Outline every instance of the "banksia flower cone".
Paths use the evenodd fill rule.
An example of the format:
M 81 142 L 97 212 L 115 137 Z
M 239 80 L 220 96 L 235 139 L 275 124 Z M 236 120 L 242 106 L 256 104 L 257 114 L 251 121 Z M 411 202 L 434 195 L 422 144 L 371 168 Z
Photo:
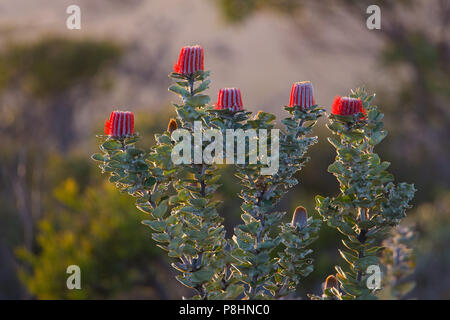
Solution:
M 308 81 L 302 82 L 297 82 L 293 84 L 291 91 L 290 101 L 289 106 L 292 107 L 299 106 L 301 110 L 307 110 L 312 107 L 315 103 L 313 92 L 313 88 L 312 83 Z
M 109 119 L 105 123 L 105 134 L 115 137 L 121 137 L 130 136 L 134 134 L 134 115 L 132 112 L 112 111 Z
M 204 51 L 202 47 L 198 45 L 194 46 L 186 46 L 182 48 L 177 62 L 174 65 L 174 72 L 179 73 L 185 75 L 189 75 L 194 73 L 200 70 L 204 71 Z
M 170 133 L 168 134 L 172 134 L 173 131 L 177 130 L 178 126 L 176 120 L 172 118 L 173 119 L 170 119 L 167 130 Z
M 238 111 L 243 110 L 243 105 L 241 91 L 237 88 L 224 88 L 219 90 L 218 100 L 216 104 L 216 109 L 220 110 L 225 109 L 227 109 L 234 112 Z
M 332 114 L 344 116 L 352 115 L 362 112 L 360 113 L 366 114 L 366 112 L 362 105 L 362 103 L 361 99 L 357 98 L 343 97 L 336 96 L 332 105 L 332 111 L 331 109 Z
M 329 289 L 335 287 L 333 288 L 339 289 L 339 283 L 335 276 L 331 275 L 329 275 L 326 279 L 324 289 Z
M 307 224 L 307 213 L 306 209 L 302 206 L 298 206 L 295 210 L 293 215 L 291 225 L 294 227 L 298 226 L 300 229 L 305 227 Z

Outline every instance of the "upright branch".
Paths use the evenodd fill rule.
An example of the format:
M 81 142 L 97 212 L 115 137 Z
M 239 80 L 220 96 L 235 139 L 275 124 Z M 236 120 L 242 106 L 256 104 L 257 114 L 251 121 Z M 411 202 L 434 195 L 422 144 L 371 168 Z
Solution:
M 135 197 L 137 207 L 148 214 L 159 205 L 161 189 L 165 189 L 170 181 L 170 176 L 161 174 L 163 171 L 172 169 L 171 164 L 166 157 L 164 160 L 163 153 L 159 151 L 161 161 L 155 162 L 150 162 L 151 153 L 155 153 L 158 147 L 152 149 L 150 153 L 136 147 L 136 143 L 139 139 L 139 135 L 134 132 L 134 116 L 132 112 L 113 111 L 109 119 L 105 124 L 105 135 L 97 136 L 101 139 L 100 149 L 102 153 L 93 154 L 92 158 L 100 163 L 99 165 L 103 173 L 107 172 L 110 173 L 110 182 L 115 183 L 119 190 L 126 192 Z
M 348 269 L 336 266 L 337 276 L 343 291 L 342 299 L 369 299 L 374 298 L 378 288 L 369 288 L 366 283 L 368 275 L 367 268 L 372 265 L 380 266 L 379 253 L 383 248 L 380 244 L 385 239 L 390 228 L 397 226 L 400 221 L 404 217 L 415 192 L 414 186 L 406 183 L 394 184 L 394 177 L 386 170 L 391 163 L 381 161 L 379 156 L 374 152 L 374 147 L 386 137 L 387 133 L 384 129 L 382 120 L 383 114 L 379 112 L 377 107 L 369 103 L 374 98 L 361 90 L 357 90 L 348 97 L 336 97 L 332 107 L 332 113 L 329 117 L 330 122 L 327 126 L 334 135 L 327 140 L 336 148 L 337 154 L 336 161 L 328 167 L 328 171 L 335 175 L 340 185 L 340 194 L 335 197 L 328 197 L 316 196 L 316 208 L 325 221 L 332 227 L 336 228 L 346 237 L 342 241 L 346 249 L 339 251 L 342 257 L 348 264 Z
M 170 255 L 179 258 L 180 262 L 172 265 L 182 273 L 176 277 L 183 284 L 197 290 L 196 299 L 208 299 L 213 298 L 222 291 L 220 281 L 216 275 L 222 271 L 225 265 L 224 252 L 226 247 L 225 230 L 217 210 L 220 201 L 214 200 L 213 196 L 219 186 L 218 182 L 219 176 L 217 165 L 210 161 L 204 161 L 203 152 L 207 145 L 205 137 L 209 133 L 200 125 L 211 122 L 207 104 L 211 98 L 201 93 L 207 89 L 210 82 L 207 78 L 210 73 L 203 71 L 203 49 L 198 46 L 182 48 L 178 63 L 175 67 L 175 72 L 170 75 L 177 83 L 168 89 L 182 97 L 182 105 L 175 104 L 180 124 L 177 134 L 172 134 L 172 143 L 178 143 L 180 138 L 187 139 L 188 148 L 184 151 L 180 162 L 176 163 L 177 177 L 173 184 L 177 194 L 170 198 L 170 204 L 174 206 L 172 212 L 180 229 L 181 234 L 170 242 Z M 192 136 L 195 141 L 191 149 Z
M 273 275 L 272 293 L 275 298 L 283 297 L 295 291 L 303 278 L 307 277 L 313 270 L 313 259 L 309 257 L 313 250 L 307 248 L 319 237 L 317 236 L 322 222 L 318 219 L 314 219 L 308 216 L 305 207 L 299 206 L 295 209 L 291 223 L 286 223 L 281 225 L 281 231 L 280 235 L 282 243 L 285 247 L 283 251 L 279 253 L 278 264 L 278 271 Z
M 239 271 L 242 281 L 245 285 L 245 298 L 250 299 L 258 299 L 277 298 L 292 292 L 295 288 L 301 275 L 305 276 L 311 271 L 311 267 L 303 269 L 304 257 L 311 252 L 303 248 L 311 242 L 302 242 L 315 237 L 309 234 L 317 231 L 317 222 L 308 221 L 308 227 L 304 226 L 304 234 L 295 226 L 280 225 L 285 212 L 273 212 L 274 208 L 291 187 L 298 183 L 294 176 L 305 164 L 309 160 L 305 156 L 307 149 L 312 145 L 317 142 L 317 138 L 307 136 L 323 111 L 314 102 L 311 83 L 295 83 L 292 90 L 290 106 L 285 108 L 290 113 L 290 117 L 282 121 L 287 131 L 279 133 L 274 128 L 275 115 L 263 112 L 259 112 L 253 120 L 247 121 L 246 129 L 255 128 L 260 129 L 260 136 L 249 137 L 249 145 L 255 139 L 259 140 L 259 163 L 237 166 L 238 171 L 237 175 L 244 187 L 241 191 L 240 196 L 244 202 L 241 207 L 243 211 L 242 218 L 244 224 L 237 226 L 233 239 L 236 245 L 233 255 L 239 262 L 235 266 Z M 287 251 L 279 257 L 273 256 L 272 252 L 278 247 L 281 242 Z M 267 165 L 273 166 L 275 160 L 278 168 L 272 172 L 263 173 Z M 272 134 L 261 135 L 261 129 L 265 129 Z M 303 273 L 294 275 L 293 270 L 299 271 L 299 265 Z M 273 236 L 270 231 L 281 228 L 280 229 Z M 268 149 L 272 150 L 270 156 L 266 153 Z M 247 158 L 251 158 L 252 154 L 247 154 Z M 296 258 L 300 258 L 296 266 Z M 298 241 L 292 238 L 298 236 Z
M 115 183 L 120 190 L 127 192 L 137 198 L 136 205 L 142 211 L 149 215 L 149 219 L 142 222 L 153 230 L 152 238 L 159 243 L 159 247 L 167 251 L 169 256 L 177 260 L 171 265 L 182 273 L 176 278 L 183 284 L 196 290 L 198 294 L 195 298 L 207 299 L 214 287 L 210 285 L 217 270 L 222 270 L 223 259 L 215 259 L 216 255 L 224 249 L 226 243 L 224 239 L 225 233 L 216 209 L 219 202 L 212 200 L 212 195 L 219 185 L 215 183 L 218 177 L 215 166 L 203 164 L 188 163 L 176 164 L 172 158 L 177 140 L 173 134 L 179 129 L 186 130 L 190 137 L 193 131 L 195 121 L 204 119 L 208 116 L 205 105 L 209 102 L 209 97 L 200 93 L 209 87 L 208 72 L 203 71 L 203 49 L 198 46 L 183 48 L 178 61 L 174 67 L 175 72 L 170 75 L 177 83 L 169 89 L 182 97 L 182 105 L 175 105 L 178 115 L 177 120 L 172 119 L 166 132 L 155 135 L 156 144 L 148 153 L 134 146 L 139 136 L 134 133 L 134 118 L 129 124 L 122 115 L 127 116 L 132 113 L 114 112 L 107 123 L 100 148 L 104 153 L 93 155 L 94 159 L 101 162 L 100 166 L 104 172 L 110 172 L 111 176 L 110 181 Z

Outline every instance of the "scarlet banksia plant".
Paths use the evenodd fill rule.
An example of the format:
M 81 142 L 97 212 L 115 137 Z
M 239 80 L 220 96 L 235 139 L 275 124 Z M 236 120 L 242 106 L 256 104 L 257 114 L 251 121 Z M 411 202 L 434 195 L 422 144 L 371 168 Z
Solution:
M 293 85 L 288 106 L 283 107 L 287 115 L 281 122 L 281 130 L 277 128 L 274 114 L 260 111 L 255 115 L 245 110 L 241 92 L 237 87 L 220 89 L 215 105 L 209 105 L 210 97 L 204 93 L 209 86 L 209 72 L 204 70 L 204 50 L 199 46 L 184 46 L 170 76 L 175 82 L 169 89 L 181 99 L 174 106 L 177 116 L 170 120 L 166 131 L 155 135 L 156 143 L 148 152 L 135 146 L 140 136 L 134 130 L 134 118 L 131 112 L 114 111 L 105 123 L 105 135 L 99 136 L 101 153 L 92 155 L 104 173 L 108 173 L 118 189 L 135 197 L 136 207 L 148 216 L 143 223 L 152 229 L 152 237 L 160 248 L 166 251 L 178 273 L 177 280 L 194 291 L 191 299 L 275 299 L 294 294 L 301 281 L 313 271 L 312 251 L 309 247 L 317 238 L 321 220 L 310 217 L 304 207 L 300 206 L 287 218 L 285 212 L 274 210 L 281 199 L 298 182 L 295 176 L 309 160 L 305 152 L 318 141 L 312 134 L 312 129 L 324 112 L 315 102 L 311 82 L 298 82 Z M 319 214 L 330 224 L 349 234 L 349 248 L 357 250 L 359 262 L 352 262 L 351 271 L 338 270 L 338 280 L 342 285 L 328 287 L 321 298 L 367 297 L 366 291 L 357 286 L 365 276 L 363 267 L 374 260 L 366 261 L 378 250 L 371 238 L 380 229 L 397 223 L 412 196 L 413 188 L 407 185 L 394 186 L 390 181 L 390 176 L 371 148 L 384 137 L 378 111 L 370 106 L 366 119 L 357 105 L 349 104 L 353 108 L 349 116 L 346 107 L 338 107 L 340 113 L 331 116 L 333 122 L 330 126 L 342 140 L 333 140 L 338 147 L 339 160 L 344 162 L 330 167 L 342 182 L 342 195 L 335 199 L 317 197 Z M 235 227 L 232 238 L 226 238 L 223 219 L 218 212 L 221 202 L 213 197 L 219 188 L 220 168 L 227 164 L 234 164 L 241 187 L 239 196 L 242 200 L 242 222 Z M 365 213 L 363 221 L 351 215 L 353 211 Z M 364 179 L 374 176 L 368 180 L 375 189 L 370 190 Z M 353 97 L 367 104 L 366 96 Z M 349 253 L 342 253 L 348 261 L 352 261 Z M 356 180 L 347 180 L 349 171 Z
M 375 299 L 381 287 L 375 280 L 381 276 L 377 271 L 381 269 L 380 253 L 383 249 L 382 241 L 386 239 L 390 230 L 396 227 L 405 216 L 415 192 L 414 186 L 406 183 L 395 184 L 393 175 L 388 172 L 389 162 L 381 161 L 380 157 L 374 152 L 374 148 L 386 137 L 387 133 L 383 126 L 383 115 L 376 106 L 369 104 L 374 96 L 368 95 L 365 91 L 357 90 L 348 97 L 335 99 L 330 117 L 330 123 L 327 125 L 334 135 L 327 140 L 336 148 L 337 154 L 336 161 L 328 167 L 328 171 L 338 179 L 340 186 L 340 194 L 335 197 L 316 196 L 316 208 L 328 225 L 337 229 L 343 236 L 342 244 L 344 248 L 339 251 L 347 266 L 336 266 L 337 276 L 343 293 L 334 292 L 337 299 Z
M 156 145 L 147 153 L 143 150 L 137 149 L 134 145 L 138 138 L 137 134 L 131 137 L 125 137 L 113 135 L 101 136 L 102 142 L 100 148 L 104 154 L 97 154 L 92 157 L 101 162 L 100 166 L 104 172 L 111 172 L 110 182 L 115 182 L 118 188 L 135 196 L 137 208 L 148 215 L 148 219 L 143 222 L 153 230 L 152 238 L 157 242 L 159 247 L 167 251 L 169 256 L 175 260 L 171 265 L 181 273 L 177 278 L 181 283 L 196 290 L 197 294 L 194 298 L 207 299 L 213 292 L 212 284 L 215 273 L 221 270 L 223 258 L 221 254 L 226 244 L 224 238 L 224 230 L 216 210 L 217 202 L 211 198 L 218 185 L 213 182 L 217 175 L 215 166 L 191 164 L 175 164 L 172 160 L 172 152 L 177 141 L 175 136 L 176 129 L 181 129 L 183 133 L 191 133 L 194 127 L 194 121 L 208 116 L 204 109 L 209 97 L 201 94 L 208 86 L 207 73 L 199 69 L 183 69 L 183 63 L 179 73 L 172 73 L 171 77 L 177 79 L 177 84 L 169 89 L 182 97 L 182 104 L 175 106 L 179 119 L 170 121 L 167 132 L 155 135 Z M 185 48 L 181 55 L 189 55 L 190 51 Z M 171 192 L 169 186 L 175 188 L 175 193 Z

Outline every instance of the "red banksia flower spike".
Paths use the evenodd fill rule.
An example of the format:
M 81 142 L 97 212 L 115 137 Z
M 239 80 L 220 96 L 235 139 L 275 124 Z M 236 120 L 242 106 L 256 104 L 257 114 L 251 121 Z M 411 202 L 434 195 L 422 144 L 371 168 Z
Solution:
M 331 275 L 329 275 L 326 279 L 324 289 L 328 289 L 332 288 L 339 289 L 339 283 L 335 276 Z
M 110 114 L 110 119 L 105 122 L 105 134 L 115 137 L 121 137 L 130 136 L 134 134 L 134 115 L 132 112 L 114 111 Z
M 306 209 L 302 206 L 298 206 L 295 210 L 293 215 L 291 225 L 294 227 L 298 226 L 299 228 L 303 228 L 307 225 L 307 221 L 308 217 L 307 218 L 307 213 Z
M 104 131 L 105 135 L 111 135 L 112 125 L 112 121 L 114 117 L 114 111 L 112 111 L 109 120 L 106 120 L 105 123 L 105 127 Z
M 174 72 L 179 73 L 185 75 L 189 75 L 195 73 L 200 70 L 204 71 L 204 51 L 202 47 L 198 45 L 194 46 L 186 46 L 182 48 L 177 62 L 174 65 Z
M 312 107 L 315 103 L 313 92 L 313 87 L 311 81 L 304 81 L 302 82 L 298 82 L 294 83 L 291 90 L 290 101 L 289 106 L 292 107 L 299 106 L 301 110 L 307 110 Z
M 364 108 L 363 107 L 362 100 L 358 98 L 342 97 L 336 96 L 333 102 L 332 107 L 331 113 L 335 115 L 347 116 L 356 114 L 362 112 L 360 113 L 366 114 L 366 112 Z
M 218 110 L 227 109 L 234 112 L 238 111 L 243 110 L 243 105 L 241 91 L 237 88 L 223 88 L 219 90 L 218 100 L 215 108 Z

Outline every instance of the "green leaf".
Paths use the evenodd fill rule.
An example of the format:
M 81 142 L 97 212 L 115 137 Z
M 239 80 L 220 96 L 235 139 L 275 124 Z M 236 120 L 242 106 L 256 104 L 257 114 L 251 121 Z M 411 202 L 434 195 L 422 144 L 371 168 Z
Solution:
M 179 210 L 180 213 L 184 212 L 185 213 L 197 213 L 201 211 L 202 210 L 194 206 L 185 206 L 183 207 Z
M 196 199 L 193 198 L 189 199 L 189 201 L 192 205 L 200 208 L 204 208 L 207 205 L 208 201 L 207 199 L 202 198 L 198 198 Z
M 352 131 L 346 131 L 342 133 L 344 134 L 343 135 L 349 139 L 353 141 L 358 141 L 363 139 L 364 138 L 364 134 L 362 132 Z
M 387 131 L 377 131 L 376 133 L 375 131 L 369 141 L 369 145 L 370 143 L 373 147 L 374 146 L 380 143 L 387 135 Z
M 347 240 L 341 240 L 345 247 L 350 250 L 357 254 L 359 250 L 361 250 L 363 246 L 361 244 L 357 243 L 352 243 L 351 241 Z
M 194 96 L 186 98 L 186 104 L 187 104 L 194 107 L 198 106 L 202 106 L 207 104 L 210 100 L 209 96 L 205 95 L 198 95 Z
M 152 213 L 155 218 L 162 218 L 165 214 L 167 212 L 168 206 L 168 200 L 163 200 L 153 211 Z
M 257 115 L 258 116 L 257 119 L 260 120 L 261 120 L 267 123 L 271 122 L 276 119 L 276 116 L 270 113 L 268 113 L 260 111 Z
M 120 142 L 110 139 L 112 140 L 107 140 L 106 142 L 102 144 L 102 147 L 107 150 L 117 150 L 122 148 L 122 144 Z
M 329 130 L 334 132 L 338 132 L 338 133 L 343 131 L 345 127 L 341 122 L 334 121 L 331 123 L 326 125 Z
M 326 139 L 331 143 L 329 144 L 332 144 L 336 149 L 340 148 L 344 147 L 343 146 L 337 139 L 333 137 L 330 137 Z
M 136 205 L 137 208 L 141 211 L 148 214 L 153 212 L 153 207 L 150 205 Z
M 147 189 L 148 188 L 152 186 L 156 183 L 156 179 L 153 177 L 148 177 L 146 180 L 145 178 L 144 185 Z
M 376 265 L 379 263 L 379 259 L 375 256 L 367 256 L 357 260 L 355 263 L 355 267 L 362 271 L 364 271 L 371 265 Z
M 335 119 L 341 122 L 350 123 L 354 121 L 354 117 L 350 115 L 346 116 L 340 115 L 332 114 L 328 117 L 330 117 L 330 119 Z
M 315 198 L 316 203 L 319 205 L 321 205 L 324 201 L 325 199 L 326 201 L 326 198 L 322 196 L 318 195 L 316 195 Z
M 346 274 L 342 269 L 340 266 L 335 266 L 335 270 L 337 271 L 338 275 L 338 276 L 341 280 L 345 280 L 347 279 L 347 275 Z
M 342 250 L 338 250 L 343 259 L 347 261 L 350 265 L 352 265 L 359 259 L 356 256 L 348 252 Z
M 192 281 L 188 279 L 183 275 L 178 275 L 177 274 L 176 279 L 185 286 L 191 288 L 193 288 L 195 285 Z
M 338 153 L 344 160 L 349 161 L 352 159 L 356 159 L 359 155 L 359 154 L 355 149 L 349 148 L 341 148 L 343 149 L 338 149 Z
M 170 238 L 168 234 L 166 233 L 153 233 L 152 235 L 152 239 L 158 242 L 169 242 L 170 240 Z
M 110 182 L 113 183 L 114 183 L 120 180 L 122 178 L 118 175 L 112 175 L 109 179 Z
M 194 90 L 194 94 L 196 94 L 205 90 L 209 88 L 210 80 L 206 80 L 204 81 Z
M 146 220 L 142 221 L 143 224 L 148 226 L 157 232 L 163 232 L 165 229 L 167 225 L 165 221 L 151 220 Z
M 234 285 L 230 285 L 226 290 L 226 299 L 231 299 L 231 300 L 235 299 L 241 294 L 244 292 L 244 287 L 240 285 L 232 284 Z
M 90 157 L 94 160 L 103 162 L 104 161 L 108 159 L 108 156 L 103 154 L 97 153 L 95 154 L 94 154 Z
M 145 152 L 143 150 L 135 148 L 127 148 L 126 152 L 127 152 L 128 155 L 132 158 L 134 158 L 142 156 Z
M 198 253 L 197 251 L 192 245 L 188 244 L 185 244 L 180 247 L 180 249 L 181 251 L 186 254 L 192 256 L 196 255 Z
M 374 122 L 381 121 L 384 115 L 377 110 L 373 109 L 368 112 L 368 120 Z
M 328 172 L 335 174 L 342 174 L 344 172 L 345 168 L 345 167 L 341 162 L 337 161 L 336 161 L 328 167 Z
M 165 135 L 159 135 L 157 139 L 157 141 L 161 144 L 171 144 L 171 138 L 164 134 Z
M 171 85 L 173 86 L 169 87 L 169 91 L 171 91 L 179 95 L 183 98 L 190 96 L 190 92 L 185 89 L 177 85 Z
M 203 283 L 208 281 L 211 280 L 215 273 L 214 269 L 205 267 L 204 268 L 200 270 L 193 273 L 192 274 L 192 280 L 193 280 L 199 283 Z

